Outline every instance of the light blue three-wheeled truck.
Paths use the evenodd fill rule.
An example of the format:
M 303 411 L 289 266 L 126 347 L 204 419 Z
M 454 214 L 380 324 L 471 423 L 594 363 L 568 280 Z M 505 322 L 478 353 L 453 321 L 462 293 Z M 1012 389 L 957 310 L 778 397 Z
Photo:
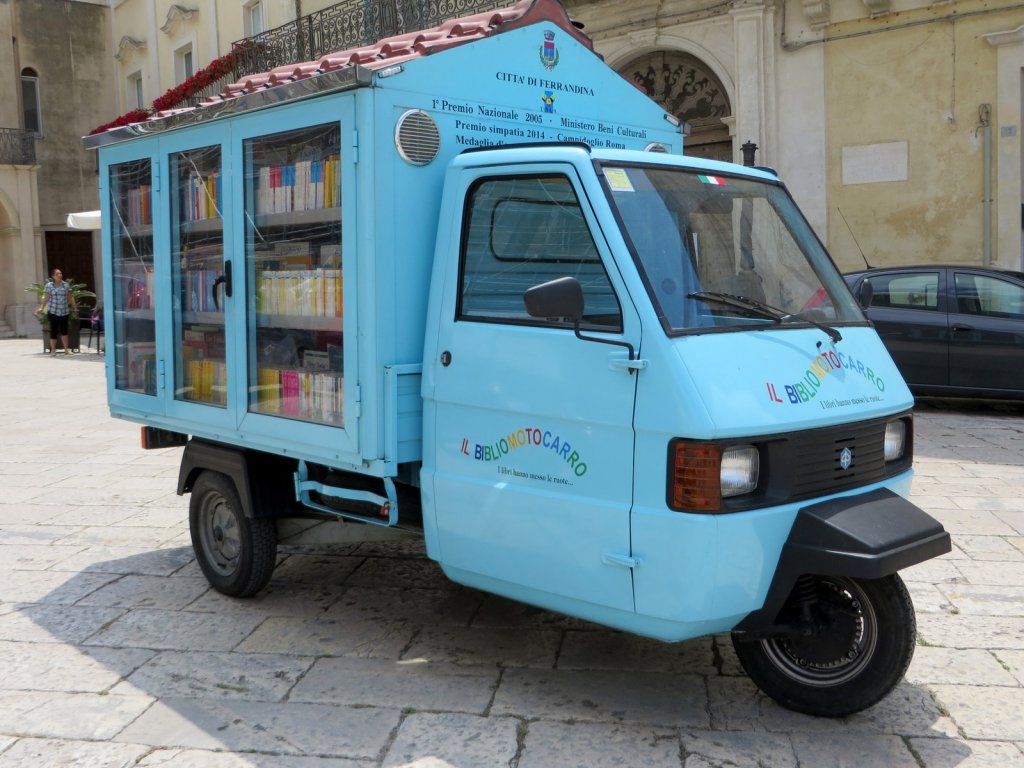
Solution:
M 860 710 L 884 697 L 905 673 L 915 645 L 914 607 L 896 571 L 950 550 L 949 537 L 937 522 L 908 501 L 913 447 L 912 397 L 877 336 L 780 180 L 768 171 L 684 157 L 680 123 L 605 65 L 554 0 L 526 3 L 249 78 L 202 105 L 86 138 L 100 153 L 108 387 L 111 414 L 141 423 L 146 447 L 185 445 L 177 491 L 191 494 L 190 524 L 197 561 L 215 589 L 241 598 L 259 591 L 272 576 L 278 535 L 298 518 L 350 534 L 398 529 L 423 534 L 428 555 L 458 583 L 668 642 L 731 630 L 738 656 L 757 686 L 789 708 L 830 717 Z

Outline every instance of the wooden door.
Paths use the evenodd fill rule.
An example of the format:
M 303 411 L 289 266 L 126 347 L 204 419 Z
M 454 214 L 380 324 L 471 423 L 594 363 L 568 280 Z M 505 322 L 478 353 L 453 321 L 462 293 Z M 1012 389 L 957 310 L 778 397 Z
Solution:
M 89 232 L 47 231 L 45 235 L 45 248 L 47 268 L 46 272 L 48 278 L 56 268 L 60 268 L 66 281 L 85 284 L 88 291 L 98 292 L 95 276 L 93 245 L 93 235 Z

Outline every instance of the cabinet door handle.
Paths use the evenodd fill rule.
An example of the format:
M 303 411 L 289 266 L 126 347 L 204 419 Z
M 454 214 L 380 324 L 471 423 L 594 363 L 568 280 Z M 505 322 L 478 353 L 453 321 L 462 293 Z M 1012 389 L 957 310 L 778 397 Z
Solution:
M 232 297 L 232 261 L 226 261 L 224 267 L 224 274 L 216 278 L 212 286 L 212 296 L 216 309 L 221 312 L 221 307 L 219 301 L 217 289 L 219 285 L 224 285 L 224 292 L 227 297 Z

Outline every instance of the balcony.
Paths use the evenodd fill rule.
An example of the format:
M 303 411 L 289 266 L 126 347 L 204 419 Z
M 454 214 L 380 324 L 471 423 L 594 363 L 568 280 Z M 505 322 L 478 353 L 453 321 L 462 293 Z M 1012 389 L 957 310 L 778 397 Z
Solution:
M 233 43 L 232 49 L 236 57 L 235 75 L 238 79 L 289 64 L 315 60 L 327 54 L 367 45 L 391 36 L 438 26 L 446 20 L 513 5 L 516 0 L 385 0 L 379 3 L 368 0 L 344 0 L 339 3 L 263 33 Z
M 316 60 L 328 54 L 372 44 L 388 37 L 438 26 L 447 20 L 512 6 L 517 0 L 382 0 L 345 0 L 336 4 L 260 34 L 234 42 L 231 52 L 214 61 L 181 84 L 171 89 L 154 101 L 152 107 L 140 107 L 94 129 L 90 135 L 103 133 L 111 129 L 145 121 L 156 113 L 185 106 L 193 107 L 249 75 L 266 72 L 281 66 Z M 29 142 L 29 155 L 34 163 L 34 146 Z M 101 140 L 95 140 L 89 146 L 98 146 Z
M 34 132 L 22 129 L 12 128 L 0 128 L 0 165 L 36 165 L 35 140 L 36 136 Z

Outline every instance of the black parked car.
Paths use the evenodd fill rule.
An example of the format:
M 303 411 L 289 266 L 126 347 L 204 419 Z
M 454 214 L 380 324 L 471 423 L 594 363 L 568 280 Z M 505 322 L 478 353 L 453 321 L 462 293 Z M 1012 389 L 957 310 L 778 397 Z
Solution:
M 911 389 L 918 395 L 959 396 L 1024 399 L 1024 272 L 963 266 L 928 266 L 878 268 L 846 274 L 846 281 L 863 306 Z

